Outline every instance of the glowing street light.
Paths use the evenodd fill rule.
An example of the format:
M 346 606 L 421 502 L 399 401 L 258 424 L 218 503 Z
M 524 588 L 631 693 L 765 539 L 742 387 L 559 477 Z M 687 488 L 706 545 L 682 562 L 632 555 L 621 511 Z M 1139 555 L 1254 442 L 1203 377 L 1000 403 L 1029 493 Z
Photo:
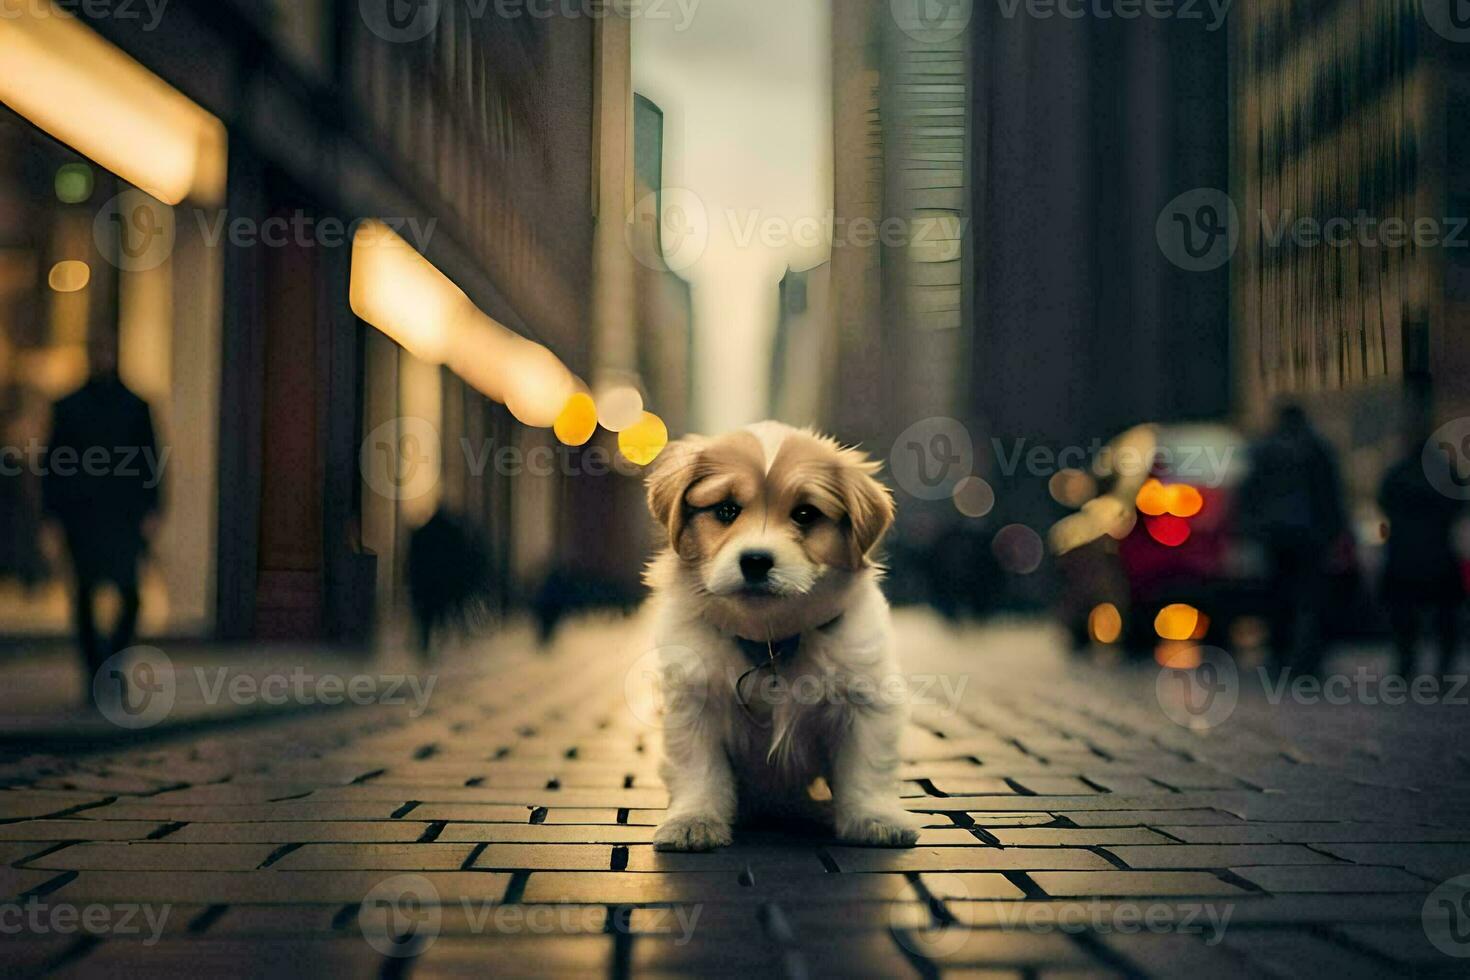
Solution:
M 5 12 L 0 21 L 0 101 L 52 136 L 168 205 L 176 205 L 188 198 L 209 206 L 224 200 L 227 134 L 222 122 L 79 21 L 45 0 L 38 0 Z
M 664 422 L 656 415 L 650 412 L 644 412 L 641 419 L 635 424 L 621 431 L 618 435 L 619 449 L 623 456 L 636 465 L 647 466 L 659 456 L 668 443 L 668 431 Z

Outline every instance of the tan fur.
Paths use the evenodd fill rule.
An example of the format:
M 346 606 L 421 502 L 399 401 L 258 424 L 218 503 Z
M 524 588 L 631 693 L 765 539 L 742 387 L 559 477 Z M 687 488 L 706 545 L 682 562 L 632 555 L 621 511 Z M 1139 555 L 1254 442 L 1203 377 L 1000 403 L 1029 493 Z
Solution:
M 875 478 L 879 467 L 862 453 L 808 430 L 765 422 L 718 438 L 690 437 L 671 446 L 647 479 L 650 511 L 668 535 L 668 546 L 648 568 L 665 703 L 695 706 L 678 724 L 665 724 L 662 774 L 671 794 L 670 809 L 653 842 L 660 850 L 702 850 L 728 843 L 737 814 L 786 813 L 807 799 L 806 787 L 819 778 L 831 785 L 836 833 L 847 841 L 884 846 L 912 846 L 917 826 L 900 804 L 897 791 L 898 740 L 907 714 L 906 701 L 849 696 L 849 691 L 904 690 L 892 648 L 890 621 L 872 556 L 895 515 L 891 493 Z M 752 667 L 737 640 L 782 640 L 800 635 L 795 653 L 763 668 L 745 693 L 736 688 Z M 778 681 L 821 692 L 813 701 L 759 693 L 759 685 Z M 744 578 L 742 557 L 769 557 L 770 573 Z
M 793 430 L 783 438 L 767 467 L 762 442 L 746 429 L 717 438 L 689 437 L 670 446 L 647 481 L 650 511 L 668 534 L 670 548 L 684 561 L 695 565 L 716 555 L 727 542 L 754 529 L 780 529 L 801 548 L 811 565 L 855 571 L 868 566 L 879 542 L 893 521 L 894 510 L 891 492 L 874 477 L 881 467 L 858 450 L 844 448 L 831 439 L 806 430 Z M 708 510 L 728 498 L 741 506 L 741 515 L 731 526 L 720 523 Z M 797 527 L 790 515 L 803 503 L 816 507 L 823 517 L 811 527 Z

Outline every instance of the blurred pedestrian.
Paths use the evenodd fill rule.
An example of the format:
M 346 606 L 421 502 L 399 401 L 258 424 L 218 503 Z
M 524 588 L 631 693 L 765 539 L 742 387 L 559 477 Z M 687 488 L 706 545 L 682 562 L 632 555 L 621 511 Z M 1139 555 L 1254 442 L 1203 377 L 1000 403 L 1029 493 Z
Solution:
M 638 590 L 587 570 L 567 565 L 552 567 L 530 599 L 531 610 L 537 624 L 538 641 L 543 648 L 550 644 L 562 622 L 577 615 L 601 610 L 631 613 L 640 602 L 641 594 Z
M 51 573 L 42 542 L 42 499 L 39 474 L 35 467 L 10 465 L 0 479 L 0 578 L 17 580 L 27 592 L 36 589 L 49 578 Z M 50 404 L 15 362 L 14 354 L 4 335 L 0 331 L 0 443 L 5 447 L 5 463 L 14 465 L 19 448 L 41 443 L 45 437 Z
M 489 547 L 477 529 L 464 518 L 442 506 L 421 526 L 410 534 L 407 561 L 407 574 L 411 603 L 417 628 L 420 651 L 427 656 L 431 651 L 437 634 L 446 628 L 467 631 L 487 607 L 492 577 Z
M 78 641 L 88 672 L 88 697 L 98 668 L 112 655 L 131 645 L 140 610 L 139 569 L 161 501 L 161 464 L 149 404 L 126 387 L 118 375 L 115 354 L 109 346 L 99 344 L 90 351 L 90 378 L 79 390 L 55 403 L 43 470 L 43 499 L 46 512 L 61 524 L 73 571 L 73 612 Z M 99 637 L 95 607 L 98 590 L 109 583 L 120 593 L 121 610 L 106 640 Z
M 1453 543 L 1454 527 L 1464 512 L 1461 503 L 1437 491 L 1427 467 L 1450 463 L 1447 459 L 1423 455 L 1424 438 L 1411 439 L 1409 452 L 1384 475 L 1378 502 L 1387 520 L 1388 530 L 1382 588 L 1393 631 L 1399 675 L 1415 676 L 1423 614 L 1431 614 L 1438 643 L 1438 672 L 1447 676 L 1455 658 L 1459 640 L 1459 618 L 1465 589 Z
M 1279 408 L 1274 428 L 1251 448 L 1251 470 L 1241 491 L 1242 529 L 1262 546 L 1266 561 L 1272 657 L 1277 665 L 1308 674 L 1317 673 L 1325 656 L 1328 581 L 1332 559 L 1347 529 L 1338 466 L 1333 448 L 1315 432 L 1302 406 L 1288 402 Z

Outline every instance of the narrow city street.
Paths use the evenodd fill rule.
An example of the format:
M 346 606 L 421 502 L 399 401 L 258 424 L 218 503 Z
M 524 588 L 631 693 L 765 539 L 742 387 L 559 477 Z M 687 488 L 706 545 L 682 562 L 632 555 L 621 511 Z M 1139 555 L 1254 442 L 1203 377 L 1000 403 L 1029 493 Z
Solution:
M 738 832 L 735 846 L 707 854 L 655 854 L 649 841 L 667 798 L 658 778 L 660 703 L 649 687 L 651 654 L 638 621 L 580 620 L 565 627 L 547 653 L 513 630 L 480 648 L 456 652 L 411 678 L 378 674 L 339 678 L 361 701 L 217 730 L 206 728 L 83 756 L 27 755 L 10 743 L 0 794 L 1 885 L 6 976 L 392 976 L 485 975 L 609 977 L 731 973 L 764 976 L 1109 976 L 1463 976 L 1470 835 L 1467 746 L 1443 714 L 1465 712 L 1451 696 L 1434 705 L 1311 704 L 1230 682 L 1227 703 L 1182 716 L 1156 666 L 1102 669 L 1070 660 L 1056 631 L 1023 623 L 954 629 L 925 611 L 896 614 L 915 719 L 904 740 L 903 797 L 926 827 L 913 850 L 860 849 L 787 829 Z

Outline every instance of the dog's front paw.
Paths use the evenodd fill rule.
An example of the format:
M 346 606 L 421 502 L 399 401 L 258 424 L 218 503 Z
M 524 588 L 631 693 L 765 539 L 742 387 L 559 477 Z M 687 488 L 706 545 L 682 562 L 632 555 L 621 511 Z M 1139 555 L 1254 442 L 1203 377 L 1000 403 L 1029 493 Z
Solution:
M 905 811 L 898 810 L 889 812 L 863 812 L 838 816 L 837 832 L 840 839 L 851 844 L 881 847 L 910 847 L 916 844 L 919 833 L 918 820 Z
M 706 851 L 733 843 L 731 829 L 728 823 L 716 817 L 694 815 L 669 818 L 659 826 L 653 837 L 654 850 L 689 852 Z

